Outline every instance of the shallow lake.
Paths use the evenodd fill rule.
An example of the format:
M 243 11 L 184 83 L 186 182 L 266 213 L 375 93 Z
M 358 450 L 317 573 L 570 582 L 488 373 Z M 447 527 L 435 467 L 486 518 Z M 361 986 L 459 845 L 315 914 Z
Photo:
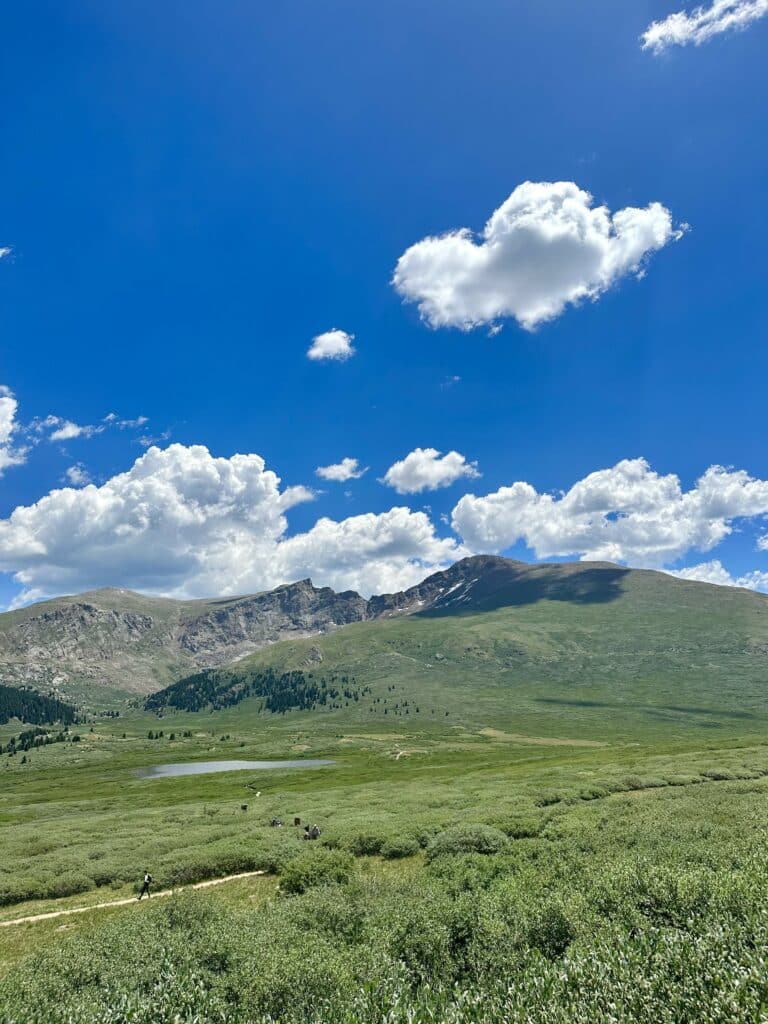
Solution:
M 303 768 L 316 768 L 328 766 L 335 764 L 330 760 L 305 759 L 301 760 L 252 761 L 242 760 L 221 760 L 157 765 L 147 768 L 137 770 L 136 774 L 142 779 L 164 778 L 220 772 L 244 770 L 273 770 Z

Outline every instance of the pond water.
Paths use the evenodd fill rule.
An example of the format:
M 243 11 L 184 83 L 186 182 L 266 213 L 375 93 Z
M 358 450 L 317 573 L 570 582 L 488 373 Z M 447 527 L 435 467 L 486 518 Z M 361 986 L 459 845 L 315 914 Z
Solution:
M 158 778 L 164 778 L 220 772 L 244 770 L 273 770 L 303 768 L 316 768 L 328 766 L 335 764 L 332 760 L 305 759 L 297 760 L 254 761 L 240 760 L 221 760 L 157 765 L 147 768 L 137 770 L 136 774 L 141 778 L 151 779 Z

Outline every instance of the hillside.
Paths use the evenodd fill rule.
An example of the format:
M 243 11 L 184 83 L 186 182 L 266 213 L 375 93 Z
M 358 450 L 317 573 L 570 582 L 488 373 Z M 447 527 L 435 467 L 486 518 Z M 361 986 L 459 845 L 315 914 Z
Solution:
M 260 594 L 230 599 L 185 602 L 147 596 L 121 589 L 107 589 L 47 601 L 0 615 L 0 678 L 6 683 L 56 691 L 76 700 L 97 701 L 115 694 L 146 694 L 199 668 L 224 664 L 287 636 L 317 633 L 365 617 L 367 603 L 355 593 L 337 594 L 327 588 L 314 588 L 308 579 Z
M 0 725 L 4 725 L 15 719 L 27 724 L 35 725 L 48 724 L 59 722 L 66 725 L 74 723 L 77 719 L 77 713 L 75 708 L 59 700 L 23 688 L 11 687 L 0 684 Z
M 8 684 L 32 687 L 91 704 L 130 694 L 147 694 L 197 670 L 224 665 L 282 639 L 328 633 L 350 623 L 427 611 L 442 614 L 491 606 L 500 593 L 505 601 L 529 599 L 531 588 L 562 588 L 568 572 L 559 570 L 556 579 L 545 568 L 487 556 L 464 561 L 402 593 L 365 599 L 353 592 L 336 593 L 329 588 L 315 588 L 309 579 L 282 586 L 272 591 L 240 597 L 193 601 L 179 601 L 148 596 L 122 589 L 105 589 L 46 601 L 0 615 L 0 680 Z M 578 585 L 572 581 L 565 588 L 576 597 L 575 585 L 590 591 L 596 600 L 606 596 L 624 570 L 612 566 L 595 582 L 585 570 L 578 571 Z
M 330 635 L 278 643 L 223 670 L 186 683 L 216 692 L 205 706 L 225 707 L 245 697 L 245 707 L 269 708 L 269 700 L 289 686 L 296 695 L 295 710 L 342 714 L 362 723 L 386 718 L 393 727 L 426 728 L 451 716 L 456 725 L 472 723 L 522 732 L 539 729 L 550 735 L 601 735 L 607 714 L 629 733 L 661 729 L 762 731 L 768 722 L 768 597 L 743 590 L 680 580 L 661 573 L 594 563 L 530 566 L 501 559 L 468 559 L 404 594 L 371 600 L 378 618 L 351 625 Z M 305 696 L 307 684 L 332 686 L 340 678 L 354 679 L 357 698 L 311 703 Z M 190 687 L 182 683 L 151 700 L 151 708 L 192 706 Z M 304 676 L 304 688 L 296 685 L 297 674 Z
M 174 601 L 112 588 L 48 601 L 0 616 L 0 681 L 10 685 L 29 686 L 94 706 L 130 695 L 148 695 L 210 668 L 226 670 L 226 685 L 242 690 L 242 679 L 263 667 L 317 674 L 320 683 L 329 674 L 354 675 L 363 687 L 389 679 L 430 693 L 438 679 L 444 702 L 469 684 L 496 687 L 558 684 L 564 692 L 547 699 L 570 700 L 568 688 L 579 686 L 578 701 L 591 700 L 607 686 L 614 697 L 629 685 L 637 695 L 645 685 L 652 696 L 660 686 L 692 693 L 736 687 L 740 700 L 760 704 L 768 675 L 768 597 L 743 590 L 679 580 L 659 572 L 626 569 L 606 563 L 529 564 L 491 556 L 467 558 L 404 592 L 365 599 L 353 592 L 338 593 L 303 580 L 262 594 L 208 601 Z

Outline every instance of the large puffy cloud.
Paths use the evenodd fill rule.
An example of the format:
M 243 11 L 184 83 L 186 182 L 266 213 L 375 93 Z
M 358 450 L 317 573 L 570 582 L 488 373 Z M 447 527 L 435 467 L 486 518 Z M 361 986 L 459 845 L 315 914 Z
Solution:
M 540 557 L 573 556 L 591 560 L 623 561 L 635 566 L 660 567 L 676 560 L 692 550 L 709 551 L 732 531 L 734 519 L 768 515 L 768 481 L 753 478 L 745 472 L 712 465 L 688 492 L 682 490 L 678 476 L 656 474 L 642 458 L 618 462 L 614 467 L 589 474 L 560 496 L 539 492 L 528 482 L 517 482 L 485 496 L 465 495 L 453 509 L 452 525 L 474 550 L 501 551 L 522 540 Z
M 400 494 L 419 493 L 448 486 L 462 478 L 480 477 L 476 462 L 468 462 L 465 456 L 455 451 L 451 451 L 444 455 L 434 448 L 416 448 L 403 459 L 395 462 L 387 471 L 382 481 L 392 487 Z
M 0 570 L 13 573 L 24 589 L 21 600 L 103 586 L 120 586 L 180 597 L 242 593 L 269 588 L 310 574 L 317 583 L 369 592 L 407 585 L 464 553 L 454 539 L 440 540 L 427 516 L 402 509 L 335 522 L 321 518 L 309 532 L 288 537 L 287 510 L 314 497 L 305 487 L 281 489 L 279 477 L 255 453 L 215 459 L 205 447 L 174 444 L 163 450 L 152 447 L 130 469 L 101 485 L 53 490 L 34 505 L 18 507 L 0 526 Z
M 660 21 L 653 22 L 641 37 L 643 49 L 648 49 L 657 54 L 672 46 L 693 44 L 699 45 L 722 33 L 744 29 L 752 23 L 768 14 L 768 0 L 715 0 L 709 7 L 698 6 L 691 13 L 677 12 Z
M 762 591 L 768 591 L 768 572 L 756 570 L 738 577 L 733 577 L 725 568 L 717 559 L 678 570 L 665 570 L 670 574 L 682 579 L 709 583 L 717 585 L 743 588 Z
M 433 327 L 456 327 L 466 330 L 512 316 L 527 330 L 558 316 L 567 305 L 600 295 L 622 276 L 639 270 L 649 255 L 680 236 L 682 229 L 674 229 L 670 212 L 656 201 L 643 208 L 626 207 L 613 214 L 604 206 L 594 207 L 592 196 L 572 182 L 538 183 L 526 182 L 518 186 L 489 219 L 478 241 L 466 227 L 438 237 L 427 237 L 408 248 L 397 263 L 392 283 L 405 300 L 417 303 L 422 317 Z
M 17 420 L 18 403 L 12 391 L 4 385 L 0 385 L 0 477 L 8 467 L 23 464 L 26 460 L 26 452 L 24 448 L 20 448 L 14 444 L 15 436 L 19 428 Z

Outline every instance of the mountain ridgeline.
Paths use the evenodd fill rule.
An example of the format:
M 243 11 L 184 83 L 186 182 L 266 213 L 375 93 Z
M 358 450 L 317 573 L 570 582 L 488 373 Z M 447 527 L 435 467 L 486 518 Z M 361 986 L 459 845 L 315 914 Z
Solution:
M 150 699 L 148 706 L 157 711 L 192 706 L 210 710 L 236 699 L 246 708 L 265 715 L 271 711 L 268 692 L 281 693 L 280 714 L 333 714 L 359 731 L 385 721 L 388 728 L 476 728 L 597 740 L 604 734 L 606 717 L 625 724 L 627 737 L 668 730 L 705 736 L 717 730 L 763 733 L 768 727 L 768 597 L 748 591 L 676 579 L 666 574 L 595 563 L 528 565 L 499 558 L 470 558 L 400 594 L 370 599 L 365 618 L 323 634 L 282 640 L 232 664 L 224 671 L 182 681 L 183 702 L 174 686 Z M 354 681 L 357 700 L 305 701 L 305 686 L 345 676 Z
M 30 687 L 87 705 L 123 698 L 129 694 L 146 695 L 204 669 L 222 667 L 281 640 L 327 634 L 352 623 L 412 614 L 453 615 L 462 611 L 490 610 L 494 605 L 546 598 L 607 601 L 618 591 L 624 570 L 616 566 L 548 566 L 536 566 L 488 556 L 467 559 L 403 592 L 366 599 L 351 591 L 337 593 L 329 588 L 317 588 L 307 579 L 249 596 L 197 601 L 176 601 L 113 588 L 50 600 L 0 615 L 0 679 L 8 685 Z
M 309 579 L 249 597 L 180 602 L 112 589 L 50 601 L 0 616 L 0 672 L 5 681 L 56 693 L 92 708 L 141 694 L 149 710 L 223 710 L 243 702 L 265 714 L 309 711 L 353 714 L 443 716 L 484 710 L 486 715 L 514 707 L 567 715 L 571 709 L 624 707 L 633 702 L 650 720 L 696 712 L 703 727 L 717 728 L 730 718 L 761 716 L 768 694 L 768 597 L 749 591 L 681 580 L 656 571 L 632 570 L 608 563 L 527 564 L 491 555 L 466 558 L 403 592 L 366 599 L 355 593 L 314 587 Z

